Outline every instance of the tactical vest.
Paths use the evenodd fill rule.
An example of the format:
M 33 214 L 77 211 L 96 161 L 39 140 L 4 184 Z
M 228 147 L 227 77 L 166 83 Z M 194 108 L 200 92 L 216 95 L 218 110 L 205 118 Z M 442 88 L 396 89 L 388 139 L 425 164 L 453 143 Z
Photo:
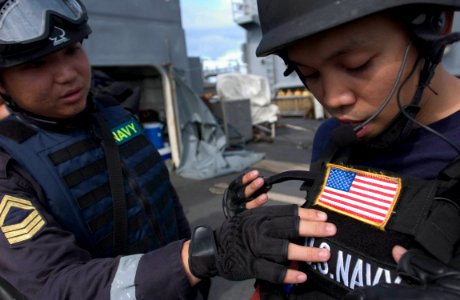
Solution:
M 74 234 L 79 245 L 91 252 L 96 257 L 105 257 L 113 255 L 113 204 L 104 152 L 102 148 L 97 128 L 93 126 L 91 130 L 77 129 L 62 131 L 47 130 L 30 124 L 15 115 L 11 115 L 0 125 L 0 145 L 30 173 L 43 189 L 47 202 L 43 204 L 60 225 Z M 158 248 L 178 238 L 177 227 L 173 200 L 176 194 L 169 180 L 169 174 L 157 151 L 144 135 L 141 125 L 125 110 L 117 105 L 102 104 L 97 102 L 96 109 L 99 117 L 103 118 L 111 129 L 119 150 L 121 161 L 127 210 L 128 233 L 127 242 L 128 254 L 144 252 Z
M 310 171 L 288 171 L 266 178 L 263 190 L 267 191 L 275 184 L 289 180 L 299 180 L 304 182 L 301 189 L 307 192 L 306 202 L 303 207 L 312 208 L 324 211 L 328 214 L 328 221 L 337 225 L 337 235 L 329 238 L 307 238 L 304 245 L 329 249 L 331 256 L 328 262 L 321 263 L 299 263 L 299 269 L 307 273 L 308 279 L 305 283 L 297 285 L 277 286 L 261 282 L 260 291 L 261 299 L 270 299 L 274 294 L 287 299 L 325 299 L 325 294 L 333 298 L 339 299 L 354 289 L 383 283 L 394 284 L 401 283 L 392 254 L 392 249 L 396 244 L 408 248 L 422 248 L 441 261 L 458 268 L 460 263 L 455 252 L 460 241 L 460 198 L 458 194 L 460 187 L 460 157 L 443 169 L 436 180 L 426 180 L 363 167 L 345 165 L 348 148 L 332 159 L 326 159 L 312 166 Z M 336 151 L 327 150 L 328 155 Z
M 389 172 L 362 167 L 347 166 L 342 163 L 318 165 L 308 176 L 313 179 L 305 183 L 304 187 L 307 191 L 307 201 L 304 206 L 324 211 L 328 214 L 328 221 L 337 225 L 337 235 L 330 238 L 307 238 L 304 245 L 330 249 L 331 257 L 328 262 L 321 263 L 301 264 L 300 268 L 309 275 L 307 282 L 294 287 L 291 291 L 293 299 L 301 298 L 310 291 L 319 290 L 335 298 L 341 298 L 351 290 L 382 283 L 399 284 L 401 280 L 396 271 L 396 265 L 392 256 L 392 249 L 396 244 L 408 248 L 422 248 L 444 263 L 451 263 L 460 238 L 460 221 L 459 196 L 460 161 L 457 159 L 444 169 L 435 180 L 427 180 L 395 174 Z

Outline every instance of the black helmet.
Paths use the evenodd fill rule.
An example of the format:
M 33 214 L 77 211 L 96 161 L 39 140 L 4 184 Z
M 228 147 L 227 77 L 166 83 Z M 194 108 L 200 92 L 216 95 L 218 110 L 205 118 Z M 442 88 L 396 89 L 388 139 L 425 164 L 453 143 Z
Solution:
M 257 56 L 264 56 L 275 53 L 295 41 L 312 35 L 345 23 L 385 10 L 412 5 L 429 5 L 455 9 L 456 10 L 460 9 L 460 0 L 282 0 L 258 0 L 259 17 L 263 36 L 261 41 L 256 51 Z
M 87 23 L 87 13 L 85 8 L 79 0 L 0 0 L 0 68 L 6 68 L 25 63 L 67 47 L 69 45 L 87 38 L 91 31 Z

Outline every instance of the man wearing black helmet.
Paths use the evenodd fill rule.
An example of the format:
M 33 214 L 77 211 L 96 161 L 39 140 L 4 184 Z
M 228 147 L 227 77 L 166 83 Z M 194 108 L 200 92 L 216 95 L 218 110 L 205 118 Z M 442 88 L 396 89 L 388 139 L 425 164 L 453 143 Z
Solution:
M 196 291 L 194 287 L 201 279 L 219 275 L 232 280 L 241 280 L 255 277 L 275 282 L 299 283 L 307 278 L 302 272 L 288 269 L 284 264 L 287 260 L 324 261 L 329 257 L 329 251 L 291 244 L 287 239 L 301 236 L 329 236 L 335 232 L 326 230 L 329 224 L 325 222 L 324 214 L 311 209 L 299 209 L 294 206 L 256 208 L 228 220 L 215 232 L 207 226 L 197 227 L 192 234 L 177 196 L 158 153 L 144 135 L 140 124 L 109 95 L 103 93 L 93 98 L 89 92 L 90 80 L 90 65 L 81 43 L 90 33 L 85 9 L 78 0 L 0 0 L 0 93 L 11 113 L 0 123 L 0 293 L 3 299 L 164 299 L 193 299 Z
M 294 72 L 332 116 L 320 126 L 314 138 L 311 172 L 303 174 L 308 197 L 305 206 L 325 211 L 329 221 L 337 226 L 337 235 L 326 238 L 307 238 L 304 245 L 330 249 L 331 258 L 325 263 L 298 264 L 308 275 L 307 283 L 291 286 L 279 286 L 260 281 L 260 295 L 262 299 L 328 299 L 333 298 L 362 299 L 460 299 L 460 293 L 460 181 L 460 140 L 460 81 L 448 73 L 440 63 L 446 46 L 460 39 L 460 34 L 451 33 L 454 10 L 460 10 L 460 1 L 454 0 L 309 0 L 288 0 L 284 1 L 258 0 L 262 39 L 256 51 L 258 56 L 279 55 L 287 65 L 286 75 Z M 231 198 L 229 209 L 235 214 L 244 209 L 231 208 L 241 201 L 241 197 Z M 266 179 L 268 183 L 280 181 L 279 177 Z

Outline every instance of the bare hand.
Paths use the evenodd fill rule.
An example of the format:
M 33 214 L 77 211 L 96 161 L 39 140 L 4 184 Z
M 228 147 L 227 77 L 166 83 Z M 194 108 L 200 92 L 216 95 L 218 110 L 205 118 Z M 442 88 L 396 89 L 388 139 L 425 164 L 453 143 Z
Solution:
M 244 174 L 242 181 L 243 186 L 245 186 L 244 194 L 245 198 L 249 198 L 258 190 L 264 185 L 264 179 L 260 176 L 259 171 L 253 170 Z M 268 197 L 267 193 L 263 193 L 256 198 L 246 203 L 246 209 L 250 209 L 258 207 L 263 205 L 268 202 Z
M 323 212 L 312 209 L 299 208 L 300 225 L 299 226 L 299 235 L 305 237 L 329 237 L 335 235 L 337 231 L 336 225 L 326 222 L 328 216 Z M 328 261 L 330 257 L 330 253 L 327 249 L 312 247 L 301 246 L 293 243 L 289 243 L 288 250 L 288 259 L 291 261 L 320 262 Z M 284 279 L 284 283 L 301 283 L 307 280 L 306 274 L 300 271 L 292 269 L 289 269 Z
M 393 247 L 392 252 L 393 257 L 396 263 L 400 263 L 399 262 L 401 258 L 407 251 L 408 250 L 398 245 L 397 245 Z

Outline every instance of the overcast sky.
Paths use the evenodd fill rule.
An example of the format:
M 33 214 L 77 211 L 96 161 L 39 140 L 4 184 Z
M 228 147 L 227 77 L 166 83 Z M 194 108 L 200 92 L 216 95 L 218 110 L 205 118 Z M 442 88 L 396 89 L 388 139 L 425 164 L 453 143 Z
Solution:
M 232 0 L 180 0 L 183 26 L 186 33 L 187 50 L 189 56 L 198 56 L 204 59 L 217 60 L 226 60 L 239 59 L 241 56 L 241 46 L 245 40 L 245 31 L 233 21 L 232 10 Z

